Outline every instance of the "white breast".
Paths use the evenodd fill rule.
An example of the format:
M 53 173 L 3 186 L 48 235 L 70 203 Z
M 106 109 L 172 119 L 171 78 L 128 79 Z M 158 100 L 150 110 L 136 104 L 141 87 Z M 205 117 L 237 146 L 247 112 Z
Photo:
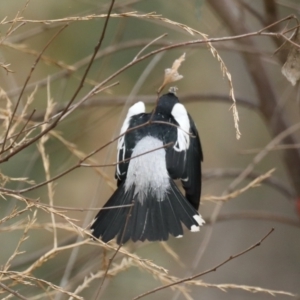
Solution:
M 164 198 L 170 185 L 169 182 L 169 176 L 167 170 L 165 157 L 166 153 L 165 149 L 159 147 L 163 147 L 163 142 L 156 138 L 150 136 L 146 136 L 138 142 L 133 151 L 132 156 L 142 155 L 131 159 L 128 168 L 125 186 L 126 191 L 130 189 L 134 184 L 136 196 L 138 193 L 138 200 L 143 203 L 144 200 L 148 193 L 152 193 L 156 200 L 162 201 Z M 159 148 L 159 149 L 145 154 L 143 153 Z

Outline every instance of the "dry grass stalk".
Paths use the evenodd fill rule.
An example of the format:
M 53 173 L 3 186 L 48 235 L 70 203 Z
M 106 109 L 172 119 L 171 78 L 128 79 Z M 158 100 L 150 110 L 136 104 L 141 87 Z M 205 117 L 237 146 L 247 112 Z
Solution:
M 213 56 L 216 57 L 220 65 L 223 74 L 227 79 L 229 83 L 230 89 L 230 96 L 233 102 L 231 108 L 233 112 L 234 124 L 236 131 L 236 138 L 239 139 L 241 135 L 238 124 L 239 120 L 238 110 L 237 109 L 232 80 L 231 75 L 226 66 L 223 60 L 216 49 L 212 45 L 208 40 L 208 36 L 207 35 L 188 26 L 187 25 L 170 20 L 154 13 L 143 14 L 139 14 L 136 12 L 126 12 L 128 13 L 114 14 L 109 15 L 113 18 L 127 17 L 131 17 L 143 19 L 149 19 L 163 22 L 179 27 L 187 32 L 192 35 L 196 34 L 202 36 L 207 42 L 207 44 Z M 69 22 L 76 21 L 85 21 L 97 18 L 104 18 L 108 16 L 105 14 L 98 15 L 91 15 L 83 17 L 71 17 L 59 19 L 51 20 L 25 20 L 21 18 L 13 20 L 15 22 L 36 23 L 41 23 L 48 24 Z M 1 24 L 7 24 L 13 21 L 5 21 Z
M 6 108 L 4 109 L 0 109 L 1 116 L 0 114 L 1 119 L 3 119 L 3 123 L 2 124 L 3 130 L 1 134 L 1 139 L 3 139 L 4 135 L 4 134 L 8 128 L 9 124 L 9 121 L 12 115 L 12 111 L 13 111 L 12 107 L 13 105 L 9 97 L 8 97 L 6 92 L 0 86 L 0 100 L 5 101 L 6 103 Z
M 41 54 L 38 51 L 31 49 L 25 44 L 17 44 L 6 42 L 5 42 L 1 44 L 5 47 L 10 48 L 14 50 L 16 50 L 22 53 L 31 55 L 35 57 L 37 57 Z M 50 65 L 56 66 L 63 70 L 66 70 L 74 73 L 75 69 L 74 67 L 63 62 L 58 60 L 56 60 L 46 55 L 42 55 L 41 58 L 41 62 L 42 60 L 45 64 Z M 4 66 L 0 64 L 0 66 L 4 68 L 6 66 Z M 14 72 L 12 71 L 8 69 L 8 72 Z M 6 65 L 7 69 L 10 65 Z
M 56 285 L 48 281 L 29 275 L 23 274 L 19 272 L 9 271 L 0 271 L 0 275 L 5 275 L 7 279 L 14 281 L 16 282 L 14 283 L 21 283 L 27 285 L 38 285 L 45 286 L 54 290 L 57 292 L 59 292 L 79 300 L 84 300 L 83 298 L 71 292 L 65 290 L 59 286 Z M 45 295 L 42 296 L 45 297 Z M 47 291 L 46 294 L 47 296 Z
M 206 288 L 215 288 L 219 289 L 224 292 L 228 292 L 229 289 L 232 289 L 243 290 L 247 292 L 254 293 L 262 293 L 270 295 L 275 297 L 281 295 L 288 296 L 296 298 L 298 298 L 298 295 L 296 294 L 284 291 L 268 289 L 263 288 L 256 286 L 239 285 L 235 284 L 213 284 L 204 282 L 200 280 L 199 281 L 197 280 L 198 281 L 193 281 L 187 282 L 192 285 L 202 286 Z
M 169 246 L 167 242 L 160 242 L 160 246 L 165 250 L 165 252 L 171 256 L 179 266 L 184 267 L 184 265 L 181 260 L 181 259 L 177 253 Z
M 115 276 L 118 274 L 127 270 L 131 267 L 133 266 L 133 262 L 132 258 L 123 258 L 120 263 L 116 264 L 113 264 L 113 267 L 109 269 L 108 273 L 107 275 L 111 277 L 111 276 Z M 83 284 L 78 285 L 73 294 L 77 294 L 81 292 L 85 289 L 88 288 L 91 283 L 95 280 L 102 278 L 105 274 L 105 270 L 101 270 L 94 274 L 92 273 L 85 277 L 82 283 Z M 69 300 L 73 300 L 72 296 L 71 298 L 70 296 Z
M 19 210 L 15 207 L 11 212 L 11 213 L 0 220 L 0 225 L 14 218 L 19 216 L 25 212 L 27 212 L 30 208 L 34 206 L 35 205 L 27 205 L 27 207 L 21 210 Z M 8 226 L 7 230 L 12 231 L 14 230 L 14 226 Z M 7 231 L 4 229 L 6 228 L 2 226 L 0 230 L 1 231 Z M 17 226 L 19 225 L 15 223 L 14 225 Z M 19 229 L 24 229 L 23 227 Z
M 28 232 L 31 228 L 34 223 L 36 222 L 36 218 L 37 210 L 34 210 L 34 212 L 32 218 L 28 217 L 28 221 L 25 228 L 24 229 L 22 237 L 20 238 L 16 247 L 14 251 L 7 261 L 2 269 L 4 271 L 8 271 L 10 267 L 10 265 L 14 258 L 18 255 L 20 255 L 24 253 L 19 251 L 20 247 L 24 241 L 28 239 Z M 0 278 L 1 280 L 1 276 Z
M 45 144 L 49 138 L 48 134 L 46 134 L 42 136 L 37 145 L 39 151 L 41 155 L 42 160 L 45 172 L 46 179 L 47 181 L 51 179 L 50 170 L 50 162 L 49 157 L 46 153 L 45 146 Z M 45 115 L 44 120 L 46 122 L 48 121 L 54 109 L 55 105 L 52 98 L 51 99 L 50 90 L 50 86 L 48 83 L 47 90 L 47 107 Z M 47 185 L 49 201 L 49 205 L 52 206 L 54 205 L 54 183 L 50 181 Z M 53 236 L 54 244 L 53 248 L 56 249 L 57 247 L 57 231 L 55 217 L 54 213 L 50 213 L 51 217 L 53 229 Z M 44 123 L 41 127 L 41 131 L 45 130 L 47 126 L 46 123 Z
M 258 177 L 252 181 L 247 185 L 243 188 L 235 191 L 229 194 L 221 196 L 203 196 L 201 199 L 205 201 L 227 201 L 233 199 L 237 197 L 241 194 L 252 188 L 259 186 L 261 183 L 261 182 L 270 177 L 275 170 L 276 169 L 272 169 L 270 170 L 264 174 Z
M 53 130 L 50 134 L 62 143 L 73 155 L 81 160 L 88 156 L 87 155 L 87 154 L 79 150 L 75 144 L 68 141 L 58 132 Z M 114 191 L 116 189 L 116 185 L 114 181 L 107 175 L 105 171 L 102 170 L 102 168 L 93 167 L 96 173 L 100 175 L 105 181 L 110 188 Z M 92 158 L 88 158 L 87 161 L 88 162 L 92 165 L 96 165 L 98 162 Z
M 28 111 L 29 106 L 33 103 L 37 91 L 37 87 L 36 87 L 27 98 L 27 100 L 24 105 L 20 114 L 21 115 L 15 116 L 15 123 L 11 125 L 9 135 L 11 135 L 15 134 L 17 130 L 21 123 L 25 123 L 26 122 L 26 118 L 25 118 Z M 31 131 L 28 131 L 23 138 L 19 143 L 19 144 L 23 144 L 21 143 L 26 140 Z M 11 146 L 15 146 L 17 145 L 13 145 Z

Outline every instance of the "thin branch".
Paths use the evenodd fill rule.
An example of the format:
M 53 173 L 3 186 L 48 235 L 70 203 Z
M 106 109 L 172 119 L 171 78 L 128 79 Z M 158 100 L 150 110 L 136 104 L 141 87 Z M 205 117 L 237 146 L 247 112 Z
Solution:
M 244 250 L 243 251 L 231 256 L 230 257 L 214 267 L 209 269 L 205 271 L 189 277 L 188 278 L 184 278 L 180 280 L 173 282 L 173 283 L 162 286 L 159 287 L 142 294 L 141 294 L 136 297 L 132 300 L 136 300 L 144 297 L 148 295 L 172 286 L 186 282 L 202 276 L 212 272 L 218 271 L 216 270 L 230 261 L 239 257 L 249 252 L 255 248 L 261 245 L 261 243 L 274 231 L 273 227 L 265 236 L 256 243 L 253 245 Z
M 64 108 L 57 114 L 52 115 L 48 120 L 40 122 L 26 129 L 24 129 L 23 133 L 32 131 L 32 130 L 42 126 L 45 124 L 47 124 L 54 120 L 57 117 L 59 117 L 65 107 L 64 105 Z M 100 92 L 110 88 L 118 84 L 118 82 L 115 82 L 102 88 L 94 92 L 94 95 L 98 94 Z M 80 105 L 78 104 L 84 104 L 83 100 L 82 102 L 71 105 L 67 113 L 65 113 L 64 117 L 71 113 L 74 110 Z M 18 134 L 14 134 L 8 137 L 7 136 L 7 140 L 15 137 Z M 43 112 L 43 114 L 38 117 L 40 121 L 41 118 L 44 119 L 45 112 Z M 13 156 L 11 153 L 10 156 Z M 0 141 L 0 145 L 2 144 Z M 86 98 L 85 100 L 87 100 Z M 1 163 L 1 159 L 0 161 Z
M 152 149 L 148 151 L 142 153 L 138 155 L 132 156 L 123 160 L 109 164 L 92 165 L 90 164 L 80 164 L 80 166 L 85 167 L 102 167 L 115 166 L 120 164 L 125 163 L 131 160 L 144 155 L 148 154 L 152 152 L 154 152 L 158 150 L 167 148 L 173 145 L 175 143 L 171 142 L 160 147 Z
M 11 269 L 17 269 L 25 266 L 34 262 L 47 253 L 53 249 L 53 246 L 46 246 L 42 248 L 38 248 L 38 250 L 28 252 L 20 257 L 14 260 L 11 264 Z M 73 235 L 74 236 L 69 236 L 65 238 L 58 242 L 58 248 L 73 244 L 75 243 L 77 236 Z
M 128 41 L 120 43 L 116 45 L 111 45 L 98 52 L 95 58 L 97 60 L 102 58 L 127 49 L 139 47 L 144 46 L 151 42 L 151 39 L 137 39 L 139 40 Z M 72 75 L 72 74 L 88 64 L 91 58 L 91 55 L 88 56 L 78 61 L 72 65 L 72 70 L 62 70 L 54 74 L 49 77 L 50 82 L 53 82 L 54 80 L 58 80 L 64 77 Z M 45 78 L 32 83 L 26 87 L 25 91 L 30 91 L 36 87 L 40 88 L 46 86 L 49 78 Z M 20 88 L 16 88 L 7 92 L 8 97 L 12 97 L 18 95 L 21 90 Z M 160 41 L 151 46 L 165 46 L 169 44 L 168 42 Z
M 158 41 L 158 40 L 163 38 L 169 34 L 166 33 L 158 37 L 151 41 L 142 48 L 137 54 L 134 58 L 133 60 L 136 60 L 141 54 L 143 52 L 150 46 Z
M 8 148 L 4 149 L 3 153 L 4 152 L 5 152 L 12 148 L 21 134 L 24 133 L 25 133 L 25 129 L 30 121 L 32 120 L 33 116 L 36 111 L 36 110 L 35 108 L 29 116 L 24 125 L 21 129 L 15 136 L 14 140 L 12 141 L 10 146 Z M 11 138 L 12 137 L 7 137 L 7 140 Z M 3 144 L 4 146 L 4 141 Z
M 228 103 L 232 102 L 231 98 L 227 95 L 223 94 L 207 93 L 180 93 L 179 97 L 181 103 L 190 103 L 206 101 L 211 101 L 211 100 Z M 83 109 L 95 107 L 100 106 L 111 106 L 122 105 L 127 102 L 128 96 L 123 96 L 116 95 L 110 96 L 91 97 L 88 102 L 82 104 L 77 108 Z M 258 110 L 259 106 L 251 98 L 247 98 L 243 96 L 237 96 L 236 99 L 238 105 L 242 105 L 246 107 L 254 110 Z M 136 98 L 140 101 L 142 101 L 146 104 L 153 104 L 156 100 L 156 96 L 148 95 L 138 95 Z M 41 121 L 43 118 L 45 113 L 46 112 L 42 111 L 34 116 L 33 121 Z M 59 114 L 65 108 L 65 104 L 57 107 L 53 110 L 55 115 Z
M 53 41 L 68 25 L 65 25 L 51 38 L 42 50 L 39 55 L 36 59 L 26 79 L 22 89 L 18 98 L 10 120 L 4 138 L 2 146 L 1 154 L 4 150 L 4 149 L 8 134 L 9 134 L 10 128 L 20 102 L 25 89 L 30 79 L 32 74 L 41 58 L 43 54 L 48 47 Z
M 263 174 L 256 178 L 247 185 L 244 187 L 238 190 L 236 190 L 228 194 L 222 194 L 222 196 L 204 196 L 200 199 L 202 199 L 205 201 L 227 201 L 231 199 L 233 199 L 237 197 L 241 194 L 245 192 L 249 189 L 257 186 L 266 179 L 270 177 L 271 177 L 271 175 L 275 170 L 276 169 L 272 169 L 270 170 L 264 174 Z
M 92 207 L 88 208 L 84 207 L 76 207 L 78 208 L 65 206 L 50 205 L 46 203 L 42 203 L 38 200 L 34 200 L 27 197 L 26 196 L 26 201 L 31 203 L 34 205 L 41 205 L 48 208 L 51 208 L 59 210 L 68 211 L 79 211 L 77 212 L 93 211 L 106 210 L 122 208 L 126 207 L 130 207 L 132 206 L 131 204 L 123 205 L 119 205 L 103 207 Z
M 288 150 L 289 149 L 300 149 L 300 143 L 295 143 L 297 144 L 281 144 L 276 146 L 272 149 L 270 151 Z M 253 148 L 255 149 L 251 149 L 241 150 L 240 153 L 243 154 L 255 154 L 261 151 L 263 149 L 257 148 Z
M 136 40 L 128 41 L 109 46 L 107 47 L 96 55 L 95 60 L 97 60 L 104 57 L 130 48 L 134 48 L 144 46 L 151 43 L 152 39 L 138 39 Z M 77 62 L 72 65 L 72 69 L 67 69 L 59 71 L 55 73 L 49 77 L 50 82 L 60 79 L 67 76 L 70 76 L 88 63 L 91 57 L 91 54 Z M 262 53 L 261 51 L 256 48 L 250 47 L 245 47 L 232 44 L 233 45 L 224 45 L 224 43 L 219 43 L 216 41 L 218 49 L 242 52 L 252 54 L 265 55 L 268 59 L 272 54 L 273 52 L 268 53 L 266 52 Z M 46 86 L 48 79 L 44 78 L 27 85 L 25 92 L 28 92 L 36 87 L 39 88 Z M 7 92 L 7 96 L 12 97 L 18 95 L 22 88 L 16 88 Z M 158 41 L 150 46 L 161 46 L 159 47 L 167 46 L 171 43 L 167 41 Z M 207 47 L 203 44 L 188 45 L 185 47 Z
M 280 223 L 298 228 L 300 228 L 300 220 L 294 219 L 291 218 L 283 215 L 270 213 L 271 212 L 265 212 L 248 210 L 246 211 L 241 211 L 234 213 L 230 213 L 222 214 L 218 216 L 216 222 L 232 221 L 239 220 L 257 220 L 273 222 Z M 212 223 L 210 219 L 205 219 L 206 224 L 210 224 Z
M 0 282 L 0 287 L 5 290 L 9 292 L 11 294 L 15 296 L 20 299 L 24 300 L 28 300 L 28 298 L 26 298 L 16 291 L 13 290 L 6 285 Z
M 217 178 L 225 178 L 232 177 L 236 178 L 238 176 L 242 173 L 242 169 L 225 169 L 218 168 L 214 169 L 205 169 L 202 175 L 203 180 L 209 180 Z M 296 196 L 295 192 L 285 184 L 281 181 L 283 180 L 278 178 L 272 176 L 272 177 L 267 178 L 261 183 L 268 185 L 273 188 L 275 189 L 290 200 L 295 200 Z M 252 171 L 247 174 L 246 178 L 248 179 L 252 179 L 252 180 L 262 175 L 261 173 Z
M 65 108 L 52 124 L 51 124 L 39 134 L 38 134 L 27 142 L 2 159 L 1 158 L 0 163 L 7 160 L 14 155 L 30 145 L 36 141 L 51 130 L 56 127 L 56 126 L 62 118 L 74 101 L 81 90 L 84 84 L 85 80 L 94 61 L 95 57 L 101 46 L 105 35 L 112 8 L 115 1 L 116 0 L 112 0 L 111 5 L 108 12 L 100 38 L 95 48 L 94 52 L 86 69 L 83 75 L 79 85 L 71 98 Z M 98 92 L 100 87 L 98 87 L 93 89 L 93 93 L 97 93 Z M 7 133 L 5 139 L 6 140 L 8 132 Z M 3 149 L 4 147 L 4 143 L 3 143 Z

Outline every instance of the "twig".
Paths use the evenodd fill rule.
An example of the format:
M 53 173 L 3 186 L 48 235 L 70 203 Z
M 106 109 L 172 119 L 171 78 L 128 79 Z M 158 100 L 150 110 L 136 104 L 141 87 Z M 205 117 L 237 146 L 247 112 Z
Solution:
M 291 149 L 300 149 L 300 143 L 295 143 L 297 144 L 280 144 L 276 146 L 272 149 L 270 151 L 286 150 Z M 263 150 L 259 148 L 255 148 L 257 149 L 251 149 L 241 150 L 240 153 L 243 154 L 255 154 Z
M 112 4 L 109 9 L 101 35 L 99 40 L 95 48 L 94 52 L 86 69 L 78 86 L 76 90 L 63 111 L 62 112 L 51 125 L 50 125 L 39 134 L 38 134 L 33 138 L 24 144 L 2 159 L 1 158 L 0 162 L 6 161 L 11 157 L 36 141 L 51 130 L 56 127 L 56 126 L 62 118 L 74 101 L 81 90 L 84 84 L 85 80 L 94 61 L 95 57 L 101 46 L 105 35 L 112 8 L 115 1 L 116 0 L 112 0 Z M 96 88 L 94 88 L 92 94 L 97 93 L 100 87 L 99 86 Z M 4 148 L 6 137 L 7 139 L 8 132 L 7 130 L 6 135 L 3 144 L 3 148 Z M 66 26 L 65 26 L 58 32 L 60 33 Z M 26 83 L 23 88 L 21 94 L 23 93 Z M 54 39 L 52 38 L 50 41 L 50 42 Z M 11 122 L 13 118 L 13 116 L 12 115 Z M 28 78 L 27 82 L 30 79 Z
M 41 138 L 37 144 L 37 147 L 40 153 L 43 165 L 46 180 L 49 180 L 51 178 L 50 171 L 50 161 L 49 157 L 46 152 L 45 144 L 49 138 L 50 137 L 46 134 L 41 137 Z M 50 87 L 48 84 L 47 91 L 47 109 L 44 118 L 46 122 L 48 120 L 51 113 L 52 109 L 55 105 L 52 100 L 51 98 L 50 91 Z M 53 248 L 56 249 L 57 247 L 57 230 L 55 224 L 56 224 L 55 219 L 55 215 L 51 212 L 50 214 L 52 222 L 53 234 Z M 50 205 L 53 206 L 54 200 L 54 187 L 53 182 L 49 182 L 47 185 L 48 194 L 49 202 Z M 42 132 L 44 130 L 47 125 L 46 124 L 41 127 Z
M 158 37 L 151 41 L 142 48 L 136 55 L 133 60 L 135 60 L 140 56 L 143 51 L 144 51 L 150 46 L 156 42 L 160 39 L 161 39 L 168 35 L 167 33 L 164 34 Z
M 97 53 L 95 60 L 102 58 L 127 49 L 139 47 L 144 46 L 152 41 L 151 39 L 139 39 L 137 40 L 123 42 L 117 45 L 112 45 L 105 48 Z M 76 71 L 88 64 L 91 58 L 91 55 L 90 55 L 78 61 L 72 65 L 73 69 L 71 70 L 62 70 L 54 74 L 49 77 L 50 82 L 55 81 L 53 80 L 58 80 L 64 77 L 69 76 Z M 40 88 L 47 85 L 48 80 L 49 79 L 45 78 L 32 83 L 28 85 L 25 91 L 29 91 L 36 87 Z M 7 92 L 7 96 L 12 97 L 17 95 L 21 91 L 20 87 Z M 155 43 L 154 45 L 165 46 L 170 43 L 160 41 Z
M 12 271 L 8 271 L 6 272 L 0 271 L 0 273 L 7 276 L 7 279 L 15 280 L 17 282 L 21 280 L 27 282 L 27 284 L 31 284 L 33 283 L 41 286 L 42 288 L 45 284 L 48 288 L 52 288 L 51 289 L 69 296 L 71 296 L 79 300 L 83 300 L 83 298 L 65 290 L 59 286 L 50 282 L 46 280 L 29 275 L 18 272 Z
M 241 290 L 247 292 L 254 293 L 256 294 L 261 293 L 275 297 L 280 295 L 287 296 L 295 298 L 299 300 L 299 298 L 297 294 L 285 291 L 279 290 L 273 290 L 256 286 L 252 286 L 236 284 L 226 284 L 228 283 L 222 284 L 216 284 L 208 283 L 198 280 L 200 281 L 193 281 L 189 282 L 191 285 L 200 286 L 207 288 L 216 288 L 224 292 L 228 292 L 229 289 L 237 290 Z
M 229 96 L 224 94 L 206 93 L 180 93 L 179 97 L 180 103 L 190 103 L 206 101 L 211 101 L 211 100 L 228 103 L 232 101 Z M 112 96 L 104 96 L 96 97 L 94 96 L 90 98 L 88 102 L 82 103 L 78 108 L 84 109 L 89 108 L 100 106 L 108 106 L 108 107 L 125 104 L 129 96 L 120 96 L 116 95 Z M 250 98 L 243 97 L 237 96 L 236 99 L 238 105 L 242 105 L 250 109 L 256 110 L 260 107 Z M 138 97 L 139 101 L 142 101 L 146 104 L 151 104 L 155 103 L 156 97 L 149 95 L 139 95 Z M 36 121 L 40 121 L 43 119 L 45 112 L 41 111 L 33 117 L 32 120 Z M 54 115 L 51 116 L 51 119 L 58 114 L 64 109 L 65 105 L 59 105 L 53 111 Z M 16 135 L 8 136 L 8 140 L 9 139 Z M 34 126 L 34 128 L 39 125 L 39 124 Z M 70 108 L 73 108 L 73 104 Z
M 42 121 L 30 127 L 23 131 L 23 133 L 32 131 L 32 130 L 42 126 L 49 123 L 55 119 L 55 118 L 59 117 L 63 110 L 64 110 L 65 106 L 64 106 L 62 110 L 60 110 L 60 112 L 53 115 L 46 121 Z M 67 110 L 69 111 L 64 114 L 64 117 L 71 113 L 74 110 L 81 104 L 83 104 L 85 100 L 87 100 L 88 99 L 84 99 L 84 101 L 80 101 L 80 102 L 70 106 L 71 107 Z M 103 91 L 112 87 L 118 84 L 118 82 L 115 82 L 111 84 L 104 87 L 100 90 L 95 91 L 93 95 L 95 95 L 99 93 L 101 91 Z M 38 118 L 40 120 L 41 118 L 44 119 L 45 112 L 42 112 Z M 15 137 L 18 134 L 14 134 L 8 137 L 7 136 L 7 140 Z M 10 156 L 13 156 L 15 154 L 10 154 Z M 0 161 L 5 161 L 5 159 L 1 160 Z M 0 142 L 0 146 L 2 143 L 3 142 Z
M 207 201 L 227 201 L 231 199 L 235 198 L 249 189 L 257 186 L 266 179 L 270 177 L 275 170 L 276 169 L 272 169 L 270 170 L 264 174 L 263 174 L 256 178 L 244 187 L 238 190 L 232 192 L 228 194 L 225 194 L 221 196 L 204 196 L 200 199 Z
M 123 160 L 114 163 L 108 164 L 95 165 L 87 164 L 80 164 L 80 166 L 85 167 L 103 167 L 114 166 L 118 165 L 122 163 L 125 163 L 131 160 L 144 155 L 148 154 L 152 152 L 154 152 L 158 150 L 167 148 L 173 145 L 175 143 L 171 142 L 160 147 L 152 149 L 148 151 L 147 151 L 135 156 L 132 156 Z
M 36 67 L 42 56 L 42 55 L 48 47 L 53 41 L 68 25 L 65 25 L 51 38 L 42 50 L 39 55 L 36 59 L 26 79 L 22 89 L 19 96 L 16 104 L 14 109 L 5 134 L 3 142 L 2 147 L 1 153 L 3 153 L 5 145 L 10 128 L 15 115 L 21 99 L 28 82 L 29 82 L 30 79 L 32 74 Z
M 24 300 L 28 300 L 28 298 L 26 298 L 16 291 L 13 290 L 6 285 L 0 282 L 0 287 L 2 287 L 2 288 L 10 293 L 15 296 L 19 298 L 20 299 Z
M 278 144 L 292 134 L 300 129 L 300 123 L 297 123 L 283 131 L 274 138 L 266 145 L 264 149 L 263 149 L 254 157 L 252 161 L 241 173 L 235 180 L 231 185 L 232 186 L 236 186 L 242 180 L 248 176 L 248 174 L 252 172 L 254 168 L 269 152 L 271 150 Z
M 209 269 L 205 271 L 189 277 L 188 278 L 184 278 L 167 285 L 161 286 L 159 287 L 142 294 L 141 294 L 136 297 L 132 299 L 135 300 L 139 299 L 148 295 L 172 286 L 189 281 L 194 279 L 212 272 L 217 271 L 217 269 L 224 265 L 230 261 L 239 257 L 243 255 L 257 247 L 261 245 L 261 243 L 274 231 L 273 227 L 262 239 L 253 245 L 244 250 L 243 251 L 231 256 L 227 259 L 214 267 Z
M 46 246 L 42 248 L 38 248 L 38 250 L 32 251 L 27 253 L 18 259 L 18 258 L 14 260 L 11 264 L 11 269 L 17 269 L 21 267 L 23 267 L 39 259 L 40 257 L 45 256 L 45 254 L 49 252 L 53 248 L 53 244 L 52 246 Z M 77 236 L 73 235 L 65 238 L 58 242 L 58 249 L 65 246 L 70 245 L 75 243 Z M 50 222 L 49 226 L 52 225 Z
M 283 215 L 275 214 L 267 212 L 255 211 L 250 210 L 248 211 L 241 211 L 234 213 L 232 213 L 222 214 L 218 216 L 216 222 L 232 221 L 237 220 L 257 220 L 273 222 L 281 223 L 287 225 L 295 227 L 300 228 L 300 220 L 294 219 L 291 218 Z M 205 219 L 206 224 L 211 224 L 211 223 L 210 219 Z
M 19 137 L 24 131 L 28 124 L 31 120 L 33 116 L 36 111 L 36 110 L 35 108 L 29 116 L 24 125 L 15 137 L 11 144 L 8 148 L 4 149 L 3 153 L 4 152 L 5 152 L 11 148 L 13 147 L 13 146 L 16 142 Z M 11 137 L 7 138 L 8 139 Z M 3 144 L 4 146 L 4 141 Z
M 232 177 L 236 178 L 238 176 L 242 173 L 242 169 L 224 169 L 219 168 L 215 169 L 207 169 L 203 171 L 202 178 L 204 180 L 209 180 L 217 178 L 223 178 Z M 290 200 L 292 200 L 296 198 L 296 196 L 293 190 L 285 184 L 283 183 L 281 179 L 271 176 L 273 177 L 266 178 L 262 183 L 270 186 L 278 191 Z M 253 172 L 248 173 L 246 177 L 248 179 L 252 179 L 252 180 L 262 175 L 261 173 L 252 171 Z

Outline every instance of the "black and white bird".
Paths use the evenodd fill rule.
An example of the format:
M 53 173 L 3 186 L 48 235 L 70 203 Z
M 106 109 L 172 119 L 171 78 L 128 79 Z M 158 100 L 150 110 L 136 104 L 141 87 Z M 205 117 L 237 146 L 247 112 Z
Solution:
M 130 107 L 120 132 L 120 137 L 118 141 L 118 164 L 116 169 L 117 189 L 103 207 L 111 207 L 126 206 L 121 208 L 102 209 L 97 215 L 91 227 L 92 234 L 106 243 L 117 236 L 117 244 L 123 244 L 130 239 L 134 241 L 160 241 L 167 240 L 170 234 L 176 237 L 182 237 L 183 233 L 182 222 L 191 232 L 197 232 L 204 221 L 198 212 L 201 190 L 201 163 L 203 156 L 198 132 L 192 119 L 173 91 L 160 97 L 154 112 L 145 114 L 145 106 L 143 102 L 138 102 Z M 179 178 L 185 191 L 185 198 L 174 181 Z M 163 147 L 168 144 L 172 145 Z

